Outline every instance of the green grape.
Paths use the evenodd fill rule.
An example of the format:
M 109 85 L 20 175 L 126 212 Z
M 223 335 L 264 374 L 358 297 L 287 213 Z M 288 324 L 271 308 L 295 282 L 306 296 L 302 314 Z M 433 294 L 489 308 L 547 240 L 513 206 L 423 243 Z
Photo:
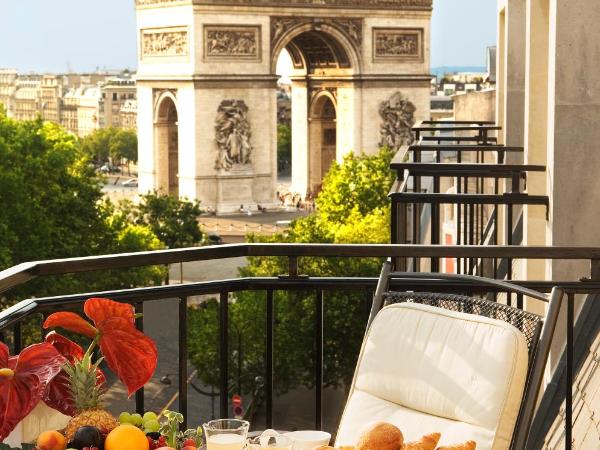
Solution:
M 139 414 L 135 413 L 131 415 L 131 419 L 130 423 L 131 423 L 136 426 L 138 426 L 142 425 L 142 416 Z
M 157 416 L 154 412 L 148 411 L 143 416 L 142 420 L 142 424 L 144 424 L 148 421 L 153 420 L 157 420 Z
M 160 430 L 161 426 L 158 420 L 153 419 L 155 420 L 150 419 L 152 420 L 147 420 L 144 425 L 144 430 L 146 433 L 151 432 L 157 432 Z
M 119 416 L 119 422 L 122 424 L 132 423 L 132 418 L 130 413 L 126 412 L 122 412 Z

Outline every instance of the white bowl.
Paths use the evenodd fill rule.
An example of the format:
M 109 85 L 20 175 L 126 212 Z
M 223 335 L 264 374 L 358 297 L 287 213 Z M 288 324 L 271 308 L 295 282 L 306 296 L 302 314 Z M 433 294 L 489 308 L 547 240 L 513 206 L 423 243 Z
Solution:
M 300 431 L 295 431 L 284 434 L 289 437 L 294 441 L 293 450 L 312 450 L 315 446 L 322 445 L 328 445 L 331 439 L 331 434 L 323 431 L 304 430 Z

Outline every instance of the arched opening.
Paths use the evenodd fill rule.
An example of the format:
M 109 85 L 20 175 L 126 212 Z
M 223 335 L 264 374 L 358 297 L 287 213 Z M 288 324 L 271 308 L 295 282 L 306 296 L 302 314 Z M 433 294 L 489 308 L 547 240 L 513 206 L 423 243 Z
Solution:
M 159 99 L 155 123 L 155 134 L 156 142 L 155 147 L 157 174 L 157 189 L 176 197 L 179 197 L 179 145 L 178 122 L 178 114 L 174 99 L 171 95 L 165 95 Z
M 291 136 L 291 178 L 285 178 L 285 173 L 279 172 L 279 190 L 288 188 L 291 194 L 298 194 L 305 198 L 309 198 L 317 194 L 321 187 L 323 178 L 333 162 L 344 152 L 352 148 L 340 148 L 337 126 L 341 123 L 352 123 L 338 119 L 339 110 L 352 115 L 351 107 L 338 108 L 337 89 L 353 89 L 353 75 L 359 72 L 358 55 L 347 32 L 325 23 L 312 23 L 302 25 L 283 32 L 275 39 L 273 56 L 276 63 L 276 73 L 280 76 L 278 99 L 278 150 L 282 149 L 283 138 L 288 137 L 281 133 L 282 128 L 280 118 L 286 118 Z M 278 167 L 282 168 L 281 159 L 282 153 L 278 151 Z
M 314 100 L 309 120 L 309 146 L 310 150 L 309 157 L 309 191 L 312 195 L 316 195 L 321 189 L 323 179 L 336 159 L 337 141 L 337 128 L 336 124 L 337 118 L 336 108 L 333 97 L 327 93 L 320 93 Z

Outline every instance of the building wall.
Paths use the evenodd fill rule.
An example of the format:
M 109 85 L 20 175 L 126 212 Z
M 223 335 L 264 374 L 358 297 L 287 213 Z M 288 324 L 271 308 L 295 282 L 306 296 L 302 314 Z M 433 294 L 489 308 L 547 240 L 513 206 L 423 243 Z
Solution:
M 454 119 L 459 121 L 474 120 L 490 121 L 493 122 L 496 120 L 496 89 L 453 95 L 454 109 Z
M 593 231 L 600 220 L 600 210 L 597 206 L 600 189 L 600 159 L 598 155 L 600 104 L 600 48 L 595 38 L 600 17 L 600 9 L 596 1 L 590 0 L 574 3 L 567 0 L 527 0 L 524 5 L 526 21 L 525 84 L 523 125 L 526 163 L 548 165 L 546 174 L 528 178 L 528 189 L 534 193 L 549 195 L 550 210 L 548 221 L 542 208 L 525 208 L 524 233 L 525 243 L 530 245 L 600 247 L 600 237 Z M 592 344 L 587 348 L 574 387 L 574 420 L 572 445 L 574 449 L 600 449 L 600 428 L 597 409 L 600 380 L 600 365 L 598 361 L 598 336 L 588 336 Z M 524 270 L 527 277 L 569 281 L 591 276 L 589 262 L 575 261 L 551 261 L 544 264 L 529 263 Z M 544 449 L 564 448 L 564 410 L 558 410 L 552 426 L 545 430 Z M 558 321 L 548 374 L 549 378 L 563 351 L 566 333 L 563 313 Z M 576 312 L 580 309 L 582 303 L 579 299 L 576 303 Z M 557 395 L 564 396 L 562 387 Z
M 128 100 L 135 100 L 136 96 L 136 88 L 135 81 L 124 79 L 109 79 L 102 87 L 102 96 L 104 107 L 103 122 L 105 127 L 112 127 L 119 128 L 124 127 L 122 113 L 122 108 Z

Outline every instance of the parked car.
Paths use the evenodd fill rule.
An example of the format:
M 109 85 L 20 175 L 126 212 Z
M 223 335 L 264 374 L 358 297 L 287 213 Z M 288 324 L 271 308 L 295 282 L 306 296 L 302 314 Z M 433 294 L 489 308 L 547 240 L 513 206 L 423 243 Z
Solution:
M 118 166 L 114 166 L 109 164 L 105 164 L 100 167 L 99 171 L 106 174 L 111 173 L 119 173 L 122 171 L 121 170 Z
M 222 245 L 224 242 L 222 238 L 219 234 L 214 232 L 209 232 L 205 239 L 208 246 L 209 245 Z
M 138 179 L 136 178 L 132 178 L 123 182 L 122 185 L 125 187 L 138 187 Z

